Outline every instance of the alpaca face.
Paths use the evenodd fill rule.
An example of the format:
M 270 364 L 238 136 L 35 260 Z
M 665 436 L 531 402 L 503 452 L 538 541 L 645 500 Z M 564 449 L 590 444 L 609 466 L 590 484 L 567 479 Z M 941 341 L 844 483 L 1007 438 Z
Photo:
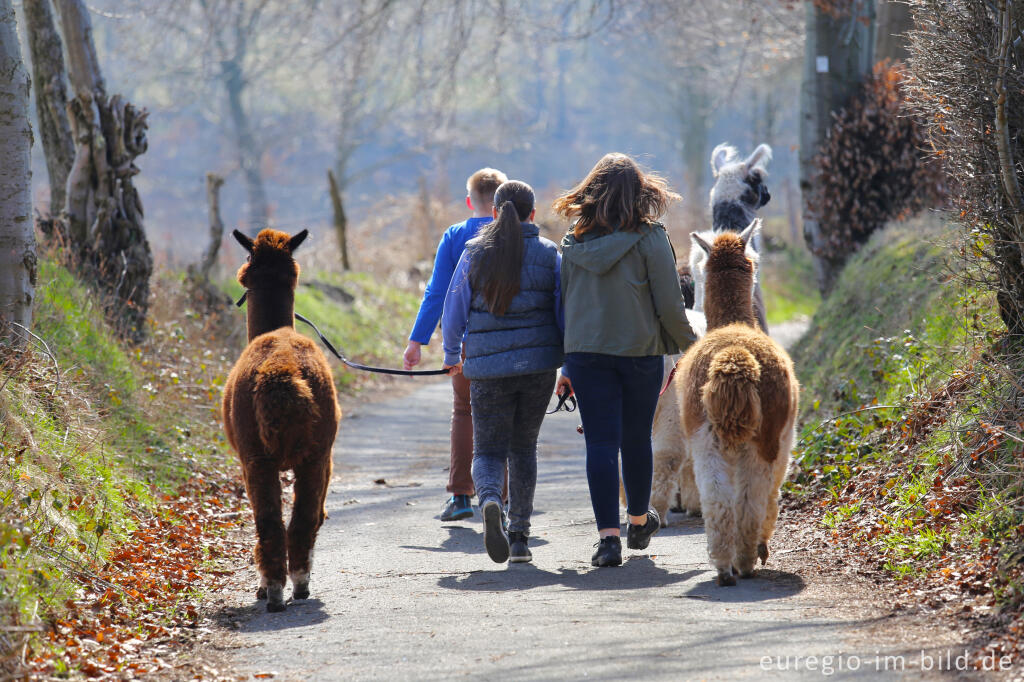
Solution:
M 294 290 L 299 274 L 299 267 L 291 255 L 308 236 L 308 230 L 303 230 L 293 236 L 283 232 L 268 228 L 262 230 L 253 241 L 238 230 L 233 231 L 234 238 L 249 252 L 248 262 L 241 267 L 237 274 L 237 281 L 247 289 L 288 287 Z
M 767 173 L 766 167 L 771 158 L 771 148 L 764 144 L 759 145 L 747 159 L 741 161 L 735 148 L 726 144 L 719 144 L 712 153 L 711 162 L 712 169 L 716 182 L 710 193 L 710 203 L 713 212 L 718 205 L 733 202 L 741 203 L 748 211 L 754 211 L 768 203 L 771 197 L 765 184 Z

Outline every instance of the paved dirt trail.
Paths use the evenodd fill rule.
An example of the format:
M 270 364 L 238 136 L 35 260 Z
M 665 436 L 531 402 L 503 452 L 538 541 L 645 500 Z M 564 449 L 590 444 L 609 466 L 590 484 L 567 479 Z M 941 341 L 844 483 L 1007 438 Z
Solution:
M 309 601 L 291 603 L 285 613 L 268 614 L 252 596 L 257 580 L 253 566 L 240 568 L 236 590 L 220 596 L 216 617 L 224 627 L 229 667 L 238 674 L 291 680 L 487 678 L 516 679 L 778 679 L 835 677 L 931 679 L 936 673 L 917 672 L 921 649 L 950 644 L 870 603 L 862 588 L 824 587 L 816 575 L 802 575 L 798 561 L 771 561 L 757 577 L 730 588 L 717 588 L 707 558 L 701 519 L 674 518 L 643 553 L 625 550 L 622 568 L 592 569 L 589 562 L 596 536 L 585 476 L 583 438 L 576 433 L 577 416 L 561 413 L 547 418 L 541 435 L 531 564 L 496 565 L 484 553 L 479 513 L 465 521 L 443 524 L 437 519 L 445 494 L 451 388 L 447 382 L 436 382 L 396 399 L 362 405 L 346 414 L 335 452 L 335 478 L 328 497 L 329 515 L 318 539 Z M 890 672 L 901 663 L 885 655 L 902 656 L 906 673 Z

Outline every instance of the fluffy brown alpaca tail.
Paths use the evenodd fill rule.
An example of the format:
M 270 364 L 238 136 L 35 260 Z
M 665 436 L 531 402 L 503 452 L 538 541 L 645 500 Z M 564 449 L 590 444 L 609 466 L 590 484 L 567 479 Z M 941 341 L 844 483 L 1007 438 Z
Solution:
M 254 388 L 254 405 L 260 438 L 268 452 L 287 456 L 294 450 L 302 448 L 304 439 L 311 431 L 312 422 L 320 415 L 310 387 L 296 368 L 284 365 L 272 357 L 262 363 L 258 370 Z
M 760 364 L 750 352 L 740 346 L 729 346 L 716 353 L 710 363 L 707 380 L 702 389 L 702 402 L 712 430 L 722 443 L 728 447 L 734 447 L 751 440 L 760 429 L 762 414 L 758 384 L 761 372 Z

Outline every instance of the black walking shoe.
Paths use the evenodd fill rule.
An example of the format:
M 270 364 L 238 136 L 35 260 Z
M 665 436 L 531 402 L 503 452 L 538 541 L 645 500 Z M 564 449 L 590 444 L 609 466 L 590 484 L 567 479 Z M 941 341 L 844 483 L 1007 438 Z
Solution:
M 503 512 L 499 503 L 492 500 L 485 503 L 482 510 L 484 521 L 484 543 L 488 555 L 495 563 L 503 563 L 509 559 L 510 546 L 509 539 L 504 530 L 502 524 Z
M 510 545 L 509 563 L 523 563 L 532 561 L 532 555 L 528 547 L 528 534 L 518 531 L 513 531 L 509 533 Z
M 656 534 L 660 529 L 661 523 L 658 513 L 653 509 L 649 509 L 647 513 L 647 520 L 645 524 L 641 525 L 627 524 L 627 547 L 631 549 L 646 549 L 652 536 Z
M 596 545 L 597 549 L 592 558 L 592 565 L 596 567 L 614 566 L 618 566 L 622 564 L 621 551 L 621 542 L 619 536 L 606 536 L 599 541 Z
M 446 503 L 440 515 L 440 521 L 445 522 L 459 520 L 473 516 L 473 510 L 470 501 L 470 495 L 452 495 Z

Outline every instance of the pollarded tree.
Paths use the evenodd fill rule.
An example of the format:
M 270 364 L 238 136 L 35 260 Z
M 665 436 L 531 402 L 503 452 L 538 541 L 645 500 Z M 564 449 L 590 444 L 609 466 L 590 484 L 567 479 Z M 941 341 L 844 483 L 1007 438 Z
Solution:
M 136 108 L 119 95 L 108 96 L 93 42 L 91 18 L 83 0 L 57 0 L 70 81 L 74 94 L 67 108 L 75 146 L 74 161 L 68 177 L 66 199 L 60 222 L 70 248 L 66 256 L 85 281 L 98 287 L 108 316 L 120 333 L 130 340 L 139 342 L 144 335 L 153 260 L 143 225 L 143 209 L 132 179 L 139 171 L 133 160 L 147 150 L 147 112 Z
M 0 322 L 17 323 L 27 328 L 31 326 L 32 307 L 36 272 L 36 261 L 33 225 L 31 217 L 31 178 L 30 155 L 32 137 L 28 114 L 29 81 L 22 62 L 14 9 L 10 0 L 0 0 Z M 7 336 L 10 330 L 0 328 L 0 338 Z M 11 338 L 24 340 L 24 334 L 11 334 Z

